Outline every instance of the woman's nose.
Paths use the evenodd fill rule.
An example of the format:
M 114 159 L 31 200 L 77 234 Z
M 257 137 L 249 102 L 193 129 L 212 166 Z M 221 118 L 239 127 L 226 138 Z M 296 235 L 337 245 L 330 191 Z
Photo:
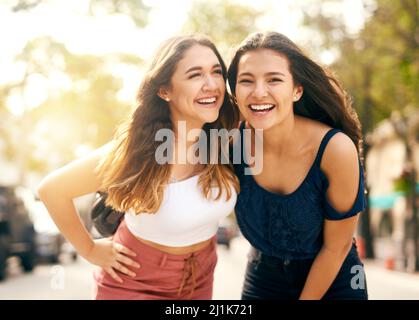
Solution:
M 215 77 L 210 76 L 206 76 L 204 86 L 203 85 L 204 90 L 212 90 L 217 89 L 217 83 L 214 78 Z
M 267 89 L 264 83 L 260 82 L 258 83 L 257 83 L 255 88 L 253 92 L 253 95 L 257 98 L 262 98 L 267 96 Z

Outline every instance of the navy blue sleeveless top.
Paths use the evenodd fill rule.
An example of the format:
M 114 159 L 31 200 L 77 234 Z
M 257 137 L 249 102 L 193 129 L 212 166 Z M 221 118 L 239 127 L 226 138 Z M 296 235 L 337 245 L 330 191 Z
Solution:
M 326 133 L 321 142 L 315 159 L 306 177 L 297 189 L 290 194 L 282 195 L 270 192 L 257 184 L 252 175 L 244 175 L 244 169 L 248 165 L 243 161 L 245 149 L 243 135 L 244 121 L 240 127 L 242 152 L 241 163 L 233 164 L 235 172 L 239 179 L 241 191 L 238 196 L 235 211 L 239 227 L 242 233 L 251 245 L 265 254 L 283 259 L 310 259 L 315 257 L 321 249 L 323 242 L 323 227 L 324 219 L 339 220 L 354 216 L 366 208 L 366 200 L 364 192 L 364 182 L 362 166 L 359 161 L 360 170 L 359 185 L 357 197 L 352 208 L 346 212 L 339 212 L 331 206 L 326 197 L 326 192 L 329 185 L 327 178 L 320 168 L 321 159 L 327 144 L 333 135 L 341 130 L 332 129 Z

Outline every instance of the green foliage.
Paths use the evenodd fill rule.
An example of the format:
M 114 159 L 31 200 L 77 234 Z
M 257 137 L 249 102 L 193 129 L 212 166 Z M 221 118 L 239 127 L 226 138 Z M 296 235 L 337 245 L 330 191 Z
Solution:
M 118 124 L 129 115 L 131 109 L 130 105 L 117 99 L 117 92 L 122 89 L 122 80 L 109 72 L 107 68 L 108 59 L 114 65 L 120 63 L 131 64 L 133 68 L 138 68 L 142 61 L 137 57 L 132 57 L 126 54 L 107 56 L 76 55 L 68 51 L 63 44 L 56 42 L 50 38 L 41 38 L 30 41 L 16 58 L 27 67 L 22 81 L 4 86 L 0 90 L 0 101 L 5 101 L 12 90 L 16 90 L 22 94 L 26 91 L 27 79 L 32 74 L 42 74 L 47 80 L 58 73 L 64 75 L 69 79 L 71 86 L 67 88 L 57 89 L 49 91 L 47 99 L 39 106 L 33 109 L 27 109 L 20 118 L 10 117 L 9 121 L 0 123 L 1 138 L 4 142 L 2 150 L 3 157 L 10 160 L 23 157 L 21 165 L 23 170 L 37 170 L 46 171 L 50 170 L 49 166 L 57 165 L 56 158 L 60 158 L 62 163 L 66 163 L 75 157 L 75 151 L 80 144 L 95 148 L 109 141 L 112 137 Z M 16 143 L 15 138 L 16 132 L 25 132 L 23 141 Z M 54 153 L 57 157 L 40 156 L 41 148 L 45 149 L 46 144 L 49 156 Z
M 210 1 L 198 0 L 193 2 L 188 19 L 183 29 L 184 32 L 195 32 L 204 34 L 209 36 L 215 43 L 220 52 L 227 61 L 229 58 L 229 51 L 232 46 L 236 46 L 249 34 L 256 31 L 255 21 L 262 13 L 262 12 L 236 2 L 221 0 Z
M 410 190 L 410 186 L 409 179 L 408 175 L 403 175 L 394 181 L 394 190 L 397 192 L 402 192 L 403 194 L 408 195 Z
M 124 14 L 130 17 L 138 27 L 145 27 L 148 21 L 149 8 L 144 4 L 142 0 L 90 0 L 90 5 L 89 10 L 92 15 L 94 15 L 96 11 L 100 11 L 104 10 L 111 14 Z
M 123 14 L 131 18 L 136 25 L 136 26 L 141 28 L 146 26 L 148 19 L 149 7 L 144 4 L 142 0 L 87 0 L 89 3 L 89 13 L 93 16 L 98 13 L 106 12 L 108 14 Z M 51 0 L 16 0 L 14 1 L 10 1 L 10 8 L 13 12 L 28 11 L 34 9 L 39 5 L 48 3 Z
M 14 3 L 10 5 L 12 6 L 11 8 L 13 12 L 26 11 L 30 10 L 34 8 L 43 2 L 45 2 L 41 0 L 17 0 L 15 1 L 11 1 L 11 3 Z
M 131 105 L 116 98 L 123 85 L 122 79 L 112 73 L 112 69 L 119 66 L 136 68 L 138 72 L 143 62 L 139 57 L 124 53 L 101 56 L 72 54 L 64 44 L 50 37 L 42 37 L 30 40 L 15 58 L 15 62 L 24 67 L 24 73 L 20 80 L 0 86 L 0 150 L 2 159 L 14 162 L 20 169 L 22 178 L 28 170 L 46 172 L 59 165 L 74 159 L 76 151 L 81 145 L 87 148 L 95 148 L 109 141 L 112 137 L 118 124 L 130 114 Z M 138 28 L 146 27 L 149 9 L 141 0 L 87 0 L 89 14 L 93 16 L 121 14 L 131 18 Z M 20 107 L 24 109 L 22 114 L 18 116 L 12 115 L 6 106 L 7 100 L 13 96 L 19 98 L 24 97 L 30 85 L 30 76 L 37 76 L 45 80 L 48 85 L 55 81 L 66 80 L 67 84 L 58 84 L 48 89 L 47 99 L 35 108 L 30 107 L 26 97 L 22 99 Z M 20 12 L 34 10 L 41 5 L 47 5 L 60 0 L 11 0 L 4 4 L 13 12 Z
M 414 0 L 393 1 L 389 0 L 376 0 L 374 5 L 370 6 L 371 16 L 359 34 L 355 35 L 349 34 L 338 16 L 312 15 L 306 14 L 306 24 L 313 27 L 323 35 L 323 48 L 337 48 L 340 54 L 331 67 L 336 73 L 349 93 L 354 98 L 355 106 L 361 115 L 361 120 L 367 132 L 372 130 L 375 124 L 384 119 L 389 117 L 394 110 L 403 110 L 409 107 L 418 108 L 419 83 L 418 18 L 418 2 Z M 340 36 L 336 38 L 331 37 L 337 29 Z M 337 2 L 330 0 L 325 2 Z

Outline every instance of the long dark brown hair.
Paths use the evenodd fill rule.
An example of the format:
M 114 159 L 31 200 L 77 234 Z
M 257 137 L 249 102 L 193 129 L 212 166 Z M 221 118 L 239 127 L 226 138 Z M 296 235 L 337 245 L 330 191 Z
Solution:
M 362 148 L 361 144 L 362 140 L 361 127 L 358 117 L 352 106 L 351 100 L 337 79 L 327 68 L 323 67 L 308 57 L 298 46 L 285 36 L 276 32 L 268 32 L 264 33 L 256 33 L 249 36 L 241 43 L 234 53 L 233 58 L 228 70 L 228 83 L 233 96 L 235 96 L 236 85 L 238 70 L 238 65 L 241 58 L 247 52 L 259 49 L 268 49 L 276 51 L 287 58 L 294 83 L 303 87 L 303 94 L 299 101 L 294 102 L 294 113 L 298 115 L 324 123 L 331 127 L 341 129 L 345 134 L 349 136 L 356 146 L 359 154 L 362 156 Z
M 161 129 L 173 129 L 170 110 L 168 103 L 157 95 L 160 87 L 169 86 L 178 62 L 182 59 L 186 51 L 194 45 L 200 45 L 210 48 L 217 57 L 222 68 L 223 77 L 226 82 L 227 71 L 224 61 L 215 46 L 208 38 L 198 35 L 174 36 L 163 43 L 158 49 L 141 83 L 137 97 L 137 106 L 131 117 L 121 126 L 114 139 L 114 145 L 112 150 L 97 168 L 102 180 L 102 189 L 108 193 L 107 204 L 120 211 L 132 209 L 137 213 L 155 213 L 161 205 L 164 190 L 169 180 L 171 168 L 170 164 L 159 164 L 155 158 L 155 151 L 161 143 L 155 139 L 156 132 Z M 213 164 L 208 161 L 203 172 L 199 175 L 199 183 L 205 196 L 210 197 L 212 187 L 218 187 L 219 191 L 216 200 L 222 195 L 222 191 L 226 190 L 228 199 L 231 195 L 231 185 L 239 192 L 238 181 L 230 165 Z M 238 110 L 232 106 L 226 90 L 218 119 L 214 122 L 205 124 L 203 128 L 209 140 L 210 135 L 210 129 L 230 129 L 237 126 L 238 118 Z M 208 140 L 207 144 L 209 157 L 211 156 L 210 144 Z

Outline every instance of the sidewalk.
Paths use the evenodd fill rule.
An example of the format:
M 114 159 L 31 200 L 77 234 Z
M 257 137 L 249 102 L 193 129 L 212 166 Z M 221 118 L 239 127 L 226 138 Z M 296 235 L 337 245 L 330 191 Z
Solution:
M 382 261 L 374 260 L 363 260 L 365 267 L 366 276 L 369 295 L 369 300 L 419 300 L 419 273 L 412 274 L 406 272 L 394 271 L 385 269 Z M 247 259 L 247 254 L 250 245 L 242 236 L 233 240 L 230 252 L 221 246 L 218 251 L 219 258 L 215 273 L 214 294 L 214 299 L 240 299 L 243 280 Z
M 366 260 L 364 262 L 370 300 L 415 300 L 419 300 L 419 273 L 410 273 L 385 269 L 382 261 Z

